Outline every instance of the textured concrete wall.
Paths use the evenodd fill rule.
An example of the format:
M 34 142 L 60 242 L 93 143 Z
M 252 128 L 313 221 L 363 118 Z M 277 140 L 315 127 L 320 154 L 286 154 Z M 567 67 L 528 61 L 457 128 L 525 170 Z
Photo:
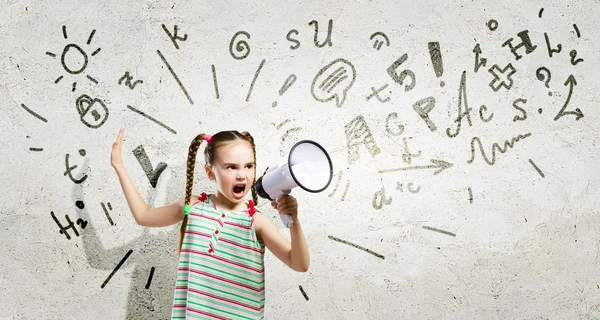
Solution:
M 82 2 L 4 1 L 0 15 L 0 154 L 2 158 L 0 221 L 2 255 L 0 267 L 0 319 L 168 319 L 175 275 L 178 226 L 155 229 L 136 226 L 110 163 L 110 149 L 120 127 L 125 127 L 124 162 L 141 195 L 152 206 L 162 206 L 184 196 L 186 148 L 195 135 L 229 129 L 246 130 L 256 136 L 258 172 L 280 161 L 298 139 L 315 139 L 331 153 L 335 174 L 329 189 L 316 195 L 294 190 L 313 260 L 308 273 L 295 273 L 267 253 L 267 318 L 272 319 L 600 319 L 600 278 L 597 267 L 600 244 L 598 73 L 598 1 L 401 1 L 328 1 L 278 2 L 120 1 Z M 214 190 L 202 171 L 197 170 L 194 193 Z M 277 215 L 264 200 L 260 208 L 288 235 Z

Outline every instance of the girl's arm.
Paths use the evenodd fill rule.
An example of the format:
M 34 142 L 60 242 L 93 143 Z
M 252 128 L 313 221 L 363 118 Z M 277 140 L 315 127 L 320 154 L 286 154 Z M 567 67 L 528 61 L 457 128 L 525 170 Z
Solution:
M 278 210 L 280 214 L 287 214 L 292 216 L 293 221 L 293 225 L 290 229 L 290 233 L 291 243 L 283 236 L 279 230 L 269 219 L 259 212 L 256 212 L 254 216 L 256 229 L 257 233 L 267 248 L 279 259 L 292 269 L 299 272 L 306 272 L 310 264 L 310 260 L 308 246 L 301 227 L 300 222 L 297 216 L 297 200 L 292 196 L 286 195 L 279 197 L 277 203 L 272 203 L 273 207 Z
M 117 139 L 112 147 L 111 158 L 111 164 L 118 175 L 119 181 L 131 211 L 137 224 L 142 226 L 153 227 L 162 227 L 172 225 L 182 220 L 184 215 L 183 210 L 184 200 L 182 199 L 169 205 L 157 208 L 150 208 L 143 199 L 137 190 L 122 163 L 121 148 L 124 134 L 124 130 L 120 129 Z M 192 204 L 198 197 L 192 197 Z

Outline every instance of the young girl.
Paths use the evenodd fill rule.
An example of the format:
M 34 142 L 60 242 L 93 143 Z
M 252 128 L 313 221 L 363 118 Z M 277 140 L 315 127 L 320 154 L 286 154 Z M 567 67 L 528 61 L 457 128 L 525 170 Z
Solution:
M 153 227 L 169 226 L 182 221 L 179 248 L 179 262 L 173 302 L 172 319 L 200 318 L 219 319 L 264 319 L 265 292 L 264 287 L 264 247 L 268 248 L 275 256 L 295 271 L 306 272 L 309 266 L 309 256 L 307 244 L 297 216 L 297 200 L 289 195 L 283 195 L 270 203 L 279 213 L 292 215 L 293 225 L 290 229 L 291 242 L 286 239 L 272 222 L 255 208 L 257 194 L 253 187 L 256 176 L 256 155 L 253 137 L 248 132 L 222 131 L 214 135 L 200 134 L 191 143 L 188 152 L 186 190 L 184 198 L 169 205 L 157 208 L 149 208 L 137 191 L 126 171 L 122 162 L 121 149 L 124 133 L 122 128 L 112 148 L 111 163 L 117 174 L 130 209 L 137 223 L 142 226 Z M 200 197 L 192 196 L 192 189 L 196 156 L 199 147 L 205 140 L 206 146 L 204 151 L 205 171 L 209 179 L 216 182 L 216 194 L 201 193 Z M 253 201 L 244 202 L 244 197 L 251 190 Z

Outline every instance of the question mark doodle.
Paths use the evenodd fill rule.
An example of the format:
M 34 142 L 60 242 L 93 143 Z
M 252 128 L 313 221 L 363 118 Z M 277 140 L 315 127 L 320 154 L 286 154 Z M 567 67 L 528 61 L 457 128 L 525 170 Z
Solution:
M 549 83 L 551 79 L 551 75 L 550 71 L 546 68 L 545 67 L 541 67 L 537 69 L 536 72 L 537 79 L 541 81 L 545 81 L 545 84 L 546 88 L 549 88 L 548 82 Z M 552 96 L 552 92 L 551 91 L 547 94 L 550 96 Z M 546 75 L 543 73 L 541 72 L 545 71 Z

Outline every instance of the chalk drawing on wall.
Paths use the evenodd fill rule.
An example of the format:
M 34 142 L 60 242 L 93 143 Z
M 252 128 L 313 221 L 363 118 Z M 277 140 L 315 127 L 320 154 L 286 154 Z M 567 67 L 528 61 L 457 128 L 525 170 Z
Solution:
M 384 43 L 385 43 L 385 45 L 389 47 L 390 45 L 390 41 L 388 37 L 385 33 L 381 32 L 376 32 L 371 35 L 369 39 L 372 41 L 374 38 L 373 48 L 379 51 Z
M 215 64 L 211 65 L 211 69 L 213 77 L 213 84 L 215 91 L 216 99 L 218 99 L 220 98 L 218 84 L 217 78 Z
M 74 75 L 80 74 L 84 72 L 88 64 L 89 60 L 88 54 L 78 45 L 71 42 L 64 47 L 60 59 L 64 70 L 68 73 Z M 62 26 L 62 31 L 64 39 L 68 39 L 67 29 L 65 25 Z M 86 44 L 90 45 L 96 30 L 94 29 L 89 36 Z M 99 82 L 90 75 L 86 75 L 87 79 L 96 84 Z M 56 54 L 49 51 L 45 53 L 52 58 L 57 58 Z M 102 48 L 98 48 L 91 53 L 91 56 L 94 56 L 100 52 Z M 61 75 L 53 82 L 56 84 L 60 82 L 65 76 Z M 72 83 L 72 92 L 76 91 L 77 83 L 76 81 Z
M 290 74 L 286 79 L 282 85 L 278 92 L 280 97 L 281 96 L 288 91 L 288 89 L 294 84 L 297 79 L 297 76 L 294 74 Z M 272 107 L 276 107 L 277 106 L 277 102 L 275 100 L 272 104 Z
M 118 84 L 121 85 L 123 81 L 125 81 L 125 85 L 129 87 L 132 91 L 134 89 L 137 84 L 139 84 L 143 83 L 143 80 L 136 80 L 132 82 L 133 78 L 133 76 L 131 76 L 129 71 L 126 71 L 124 75 L 119 79 Z
M 528 31 L 529 30 L 525 30 L 518 33 L 517 32 L 517 36 L 522 40 L 519 44 L 515 45 L 514 46 L 512 42 L 515 38 L 510 38 L 503 43 L 502 47 L 508 46 L 510 50 L 514 55 L 516 60 L 520 60 L 523 56 L 517 52 L 521 47 L 525 47 L 525 54 L 529 54 L 533 52 L 537 47 L 537 45 L 533 45 L 529 36 Z
M 261 71 L 263 66 L 266 61 L 264 58 L 259 65 L 254 75 L 250 86 L 247 93 L 246 100 L 244 101 L 248 102 L 249 100 L 255 85 L 257 79 Z
M 348 245 L 371 254 L 376 257 L 381 259 L 385 259 L 385 256 L 381 254 L 375 252 L 369 249 L 353 243 L 346 240 L 344 240 L 334 236 L 328 235 L 328 238 L 334 241 Z
M 435 73 L 438 78 L 442 76 L 444 71 L 442 57 L 440 49 L 440 45 L 439 42 L 429 42 L 428 45 L 430 56 L 434 70 Z M 442 87 L 446 86 L 444 81 L 440 81 L 440 86 Z
M 159 121 L 143 112 L 129 105 L 127 105 L 128 108 L 133 111 L 141 115 L 157 124 L 162 127 L 166 129 L 174 134 L 177 134 L 177 132 L 171 128 Z
M 556 116 L 555 115 L 554 121 L 556 121 L 562 117 L 566 115 L 575 115 L 575 120 L 579 120 L 580 118 L 584 117 L 584 115 L 580 109 L 576 107 L 575 111 L 565 111 L 571 99 L 574 87 L 575 86 L 577 85 L 577 81 L 573 75 L 570 75 L 564 84 L 565 86 L 569 86 L 569 90 L 568 95 L 562 107 Z
M 540 169 L 535 163 L 532 159 L 528 159 L 528 160 L 530 163 L 542 178 L 545 178 L 545 175 L 544 174 Z
M 244 31 L 239 31 L 235 33 L 230 42 L 229 49 L 230 54 L 234 59 L 238 60 L 242 60 L 248 57 L 250 53 L 250 46 L 246 40 L 241 40 L 235 43 L 237 36 L 242 35 L 249 39 L 250 39 L 250 34 Z M 233 49 L 235 44 L 235 53 Z
M 415 170 L 425 170 L 436 169 L 433 171 L 433 175 L 436 175 L 454 166 L 452 163 L 437 159 L 430 159 L 431 165 L 417 165 L 413 166 L 401 167 L 386 169 L 379 170 L 378 173 L 386 173 L 402 171 Z
M 549 83 L 551 79 L 551 74 L 550 70 L 545 67 L 542 66 L 536 70 L 536 76 L 538 80 L 544 82 L 545 88 L 549 88 L 548 82 Z M 547 95 L 552 96 L 552 92 L 550 90 Z
M 102 126 L 106 121 L 109 115 L 109 111 L 104 102 L 98 98 L 92 98 L 85 93 L 77 98 L 76 102 L 76 106 L 81 122 L 85 125 L 90 128 L 96 129 Z
M 323 67 L 317 74 L 313 80 L 311 87 L 311 95 L 318 101 L 323 102 L 327 102 L 335 98 L 336 104 L 337 107 L 341 107 L 344 103 L 346 99 L 347 93 L 354 83 L 356 78 L 356 72 L 353 64 L 343 58 L 339 58 Z
M 420 185 L 415 188 L 413 182 L 410 182 L 406 184 L 406 186 L 407 190 L 411 193 L 417 193 L 421 190 L 421 186 Z M 404 192 L 404 184 L 400 182 L 397 182 L 396 187 L 396 191 Z
M 26 106 L 25 104 L 21 104 L 21 107 L 38 119 L 46 123 L 48 122 L 47 119 L 46 119 Z
M 375 192 L 372 202 L 372 207 L 377 210 L 381 210 L 382 209 L 384 205 L 388 205 L 392 204 L 394 198 L 390 197 L 386 197 L 385 190 L 385 186 L 382 186 L 382 188 Z
M 107 209 L 105 208 L 109 207 L 107 208 L 112 211 L 112 206 L 110 202 L 107 202 L 106 206 L 103 202 L 101 202 L 101 206 L 104 212 L 106 217 L 111 225 L 112 226 L 116 225 L 115 224 L 112 219 Z M 84 208 L 79 208 L 82 209 Z
M 466 162 L 470 164 L 474 161 L 475 157 L 475 142 L 477 142 L 483 159 L 489 165 L 494 165 L 496 161 L 496 151 L 499 151 L 501 153 L 505 153 L 509 148 L 513 148 L 515 143 L 526 138 L 531 136 L 531 133 L 524 134 L 519 134 L 518 136 L 514 137 L 510 140 L 505 140 L 503 148 L 497 143 L 492 144 L 491 159 L 487 157 L 482 143 L 479 137 L 473 137 L 471 141 L 471 158 Z
M 402 155 L 402 160 L 406 163 L 410 165 L 412 162 L 412 158 L 415 157 L 419 157 L 421 156 L 421 152 L 419 149 L 418 153 L 414 154 L 410 152 L 408 145 L 408 142 L 406 137 L 403 137 L 403 144 L 404 142 L 403 148 L 404 152 Z
M 439 233 L 448 235 L 454 237 L 456 236 L 456 234 L 451 232 L 436 228 L 434 228 L 429 226 L 425 226 L 426 225 L 422 226 L 422 228 L 427 230 Z
M 329 193 L 328 197 L 333 197 L 341 183 L 343 175 L 343 171 L 341 169 L 338 174 L 334 174 L 334 176 L 337 176 L 337 181 L 334 188 L 330 194 Z M 348 190 L 350 186 L 350 180 L 347 180 L 341 199 L 341 201 L 344 201 L 347 194 Z
M 113 270 L 104 282 L 102 283 L 101 288 L 104 288 L 108 283 L 112 277 L 120 268 L 125 262 L 129 257 L 133 251 L 134 250 L 129 250 L 122 259 Z
M 280 139 L 280 156 L 286 156 L 287 152 L 289 152 L 289 148 L 298 140 L 298 132 L 303 129 L 300 127 L 293 127 L 286 130 L 283 134 Z M 287 124 L 291 122 L 291 119 L 287 119 L 276 126 L 277 130 L 279 130 Z
M 299 289 L 306 301 L 310 300 L 309 299 L 308 295 L 306 293 L 300 284 Z
M 318 22 L 315 20 L 311 20 L 313 21 L 309 22 L 309 26 L 313 25 L 315 30 L 314 33 L 313 41 L 315 46 L 321 48 L 327 45 L 331 47 L 332 45 L 331 37 L 332 37 L 333 24 L 333 20 L 330 19 L 328 22 L 328 30 L 327 35 L 325 40 L 320 43 L 319 43 L 318 39 L 318 35 L 319 31 Z
M 67 226 L 63 226 L 56 217 L 54 213 L 54 212 L 51 211 L 51 216 L 60 229 L 59 232 L 60 234 L 64 234 L 69 241 L 71 237 L 67 231 L 69 230 L 67 229 L 72 229 L 73 233 L 78 237 L 79 237 L 79 233 L 76 226 L 70 219 L 68 215 L 64 215 L 67 222 Z M 80 218 L 76 220 L 76 224 L 81 226 L 82 230 L 86 227 L 88 222 Z
M 149 181 L 153 188 L 156 188 L 157 183 L 159 178 L 163 171 L 167 168 L 167 164 L 163 162 L 159 162 L 156 167 L 153 166 L 149 157 L 145 151 L 142 145 L 140 145 L 134 149 L 133 153 L 136 158 L 141 166 Z
M 397 121 L 398 116 L 396 112 L 391 112 L 386 118 L 385 122 L 386 132 L 391 135 L 393 136 L 397 136 L 401 135 L 404 131 L 405 130 L 405 126 Z M 392 122 L 394 123 L 392 126 Z
M 518 71 L 513 67 L 511 62 L 502 69 L 495 63 L 488 71 L 495 77 L 489 84 L 490 88 L 496 92 L 500 90 L 503 87 L 509 90 L 512 88 L 513 82 L 512 76 Z
M 191 104 L 193 105 L 194 103 L 180 79 L 172 68 L 171 66 L 163 55 L 160 50 L 157 50 L 157 53 L 168 69 L 176 81 L 182 91 L 190 103 Z
M 174 25 L 174 32 L 172 33 L 168 30 L 164 24 L 162 24 L 162 27 L 165 32 L 168 36 L 169 38 L 172 42 L 176 49 L 179 49 L 179 45 L 178 45 L 177 41 L 186 41 L 187 39 L 187 34 L 183 34 L 185 35 L 182 37 L 178 36 L 178 26 L 176 25 Z
M 76 184 L 80 184 L 84 182 L 88 177 L 88 175 L 87 174 L 83 174 L 80 178 L 77 178 L 73 177 L 73 175 L 72 171 L 78 167 L 77 165 L 71 166 L 69 166 L 69 159 L 70 155 L 68 152 L 65 156 L 65 161 L 66 171 L 64 172 L 64 176 L 68 176 L 71 180 L 73 182 Z M 87 152 L 83 149 L 79 149 L 79 153 L 81 157 L 85 157 Z
M 480 57 L 482 51 L 478 42 L 472 51 L 475 53 L 475 58 L 474 71 L 476 74 L 481 67 L 485 67 L 487 63 L 487 58 L 484 58 Z
M 487 22 L 487 26 L 491 32 L 497 30 L 498 26 L 498 21 L 494 19 L 492 19 Z
M 386 102 L 390 101 L 391 98 L 388 96 L 384 98 L 382 98 L 379 94 L 388 87 L 388 84 L 385 84 L 385 85 L 379 88 L 380 89 L 374 89 L 376 88 L 372 87 L 371 88 L 372 93 L 366 97 L 366 101 L 369 101 L 371 98 L 376 97 L 377 100 L 382 103 L 386 103 Z M 388 90 L 388 94 L 392 92 Z
M 408 59 L 408 55 L 406 53 L 392 63 L 387 69 L 388 74 L 397 84 L 402 85 L 404 84 L 404 81 L 408 76 L 411 80 L 410 84 L 403 85 L 406 93 L 413 89 L 416 85 L 416 77 L 413 71 L 408 69 L 403 69 L 398 75 L 398 68 Z
M 357 161 L 360 157 L 359 149 L 360 145 L 365 145 L 365 146 L 373 158 L 374 157 L 381 152 L 376 143 L 372 133 L 362 115 L 356 117 L 345 126 L 345 131 L 347 140 L 348 156 L 348 161 L 350 165 Z

